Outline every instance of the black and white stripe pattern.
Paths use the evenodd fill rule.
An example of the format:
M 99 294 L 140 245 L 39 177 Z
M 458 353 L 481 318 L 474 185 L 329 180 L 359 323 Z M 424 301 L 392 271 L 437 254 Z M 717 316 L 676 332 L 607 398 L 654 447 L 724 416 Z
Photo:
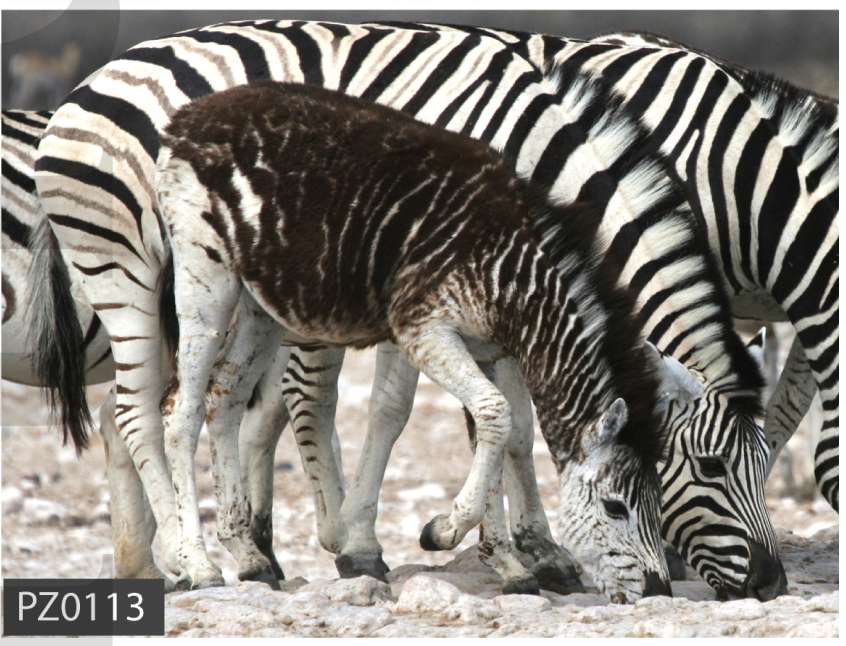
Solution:
M 89 77 L 58 111 L 41 148 L 36 181 L 71 273 L 110 331 L 118 367 L 119 420 L 157 512 L 160 528 L 173 528 L 163 455 L 156 448 L 160 431 L 156 403 L 162 387 L 159 368 L 157 276 L 165 251 L 154 206 L 153 169 L 159 134 L 173 112 L 191 98 L 248 81 L 268 78 L 321 85 L 404 110 L 421 120 L 490 142 L 520 171 L 552 189 L 553 198 L 567 201 L 580 196 L 593 198 L 605 214 L 596 223 L 604 247 L 638 294 L 647 324 L 661 331 L 659 346 L 709 371 L 708 376 L 752 394 L 758 385 L 738 366 L 749 360 L 732 331 L 707 259 L 697 252 L 694 233 L 681 227 L 671 232 L 654 223 L 650 194 L 667 181 L 663 165 L 630 150 L 639 139 L 636 125 L 618 111 L 610 123 L 603 96 L 584 85 L 568 84 L 547 77 L 507 46 L 483 34 L 423 29 L 275 21 L 256 21 L 198 29 L 141 44 Z M 689 299 L 680 312 L 673 297 L 683 284 Z M 656 260 L 650 252 L 658 247 L 664 254 Z M 697 318 L 706 324 L 690 326 Z

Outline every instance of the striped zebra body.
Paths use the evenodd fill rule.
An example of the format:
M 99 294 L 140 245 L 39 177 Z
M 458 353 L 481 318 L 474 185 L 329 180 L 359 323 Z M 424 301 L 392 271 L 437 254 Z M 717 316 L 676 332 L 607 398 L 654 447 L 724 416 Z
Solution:
M 172 247 L 180 333 L 176 380 L 165 401 L 165 441 L 177 489 L 191 491 L 193 443 L 208 410 L 203 404 L 211 373 L 233 360 L 221 337 L 246 290 L 281 327 L 284 340 L 360 347 L 392 338 L 413 364 L 458 398 L 476 419 L 476 453 L 472 470 L 449 515 L 438 517 L 425 528 L 420 544 L 451 550 L 483 516 L 509 440 L 511 413 L 507 402 L 477 367 L 470 349 L 515 357 L 532 395 L 560 477 L 562 516 L 582 518 L 581 526 L 564 537 L 581 559 L 598 561 L 596 584 L 613 599 L 623 602 L 670 590 L 660 542 L 660 486 L 654 466 L 662 445 L 656 414 L 657 387 L 632 314 L 634 303 L 615 287 L 616 276 L 595 268 L 594 217 L 588 206 L 557 207 L 512 176 L 505 162 L 484 143 L 420 123 L 408 115 L 324 89 L 295 84 L 264 83 L 214 94 L 179 110 L 166 130 L 158 160 L 158 201 Z M 535 232 L 541 212 L 552 222 L 560 257 L 556 266 L 542 253 Z M 657 194 L 656 205 L 672 196 Z
M 838 102 L 655 35 L 623 32 L 584 41 L 541 35 L 487 30 L 547 72 L 561 66 L 602 77 L 653 135 L 653 143 L 672 164 L 693 197 L 690 202 L 701 222 L 737 316 L 769 321 L 789 320 L 798 334 L 766 411 L 765 432 L 769 450 L 768 471 L 806 413 L 817 390 L 823 403 L 823 420 L 815 452 L 815 474 L 820 491 L 836 511 L 839 505 L 838 470 L 839 424 L 838 397 L 838 231 Z M 727 157 L 722 153 L 734 149 L 742 152 Z
M 621 280 L 633 285 L 648 323 L 661 322 L 660 346 L 708 369 L 707 376 L 755 392 L 757 371 L 733 331 L 710 273 L 709 259 L 696 254 L 695 231 L 664 229 L 650 200 L 666 179 L 664 166 L 637 153 L 637 128 L 620 110 L 605 111 L 584 84 L 561 87 L 499 41 L 478 34 L 317 23 L 258 21 L 193 30 L 137 46 L 87 79 L 57 112 L 40 149 L 37 184 L 70 271 L 112 335 L 112 345 L 118 366 L 119 425 L 129 444 L 165 536 L 175 537 L 174 510 L 167 481 L 157 403 L 162 387 L 158 333 L 158 279 L 165 250 L 154 206 L 153 167 L 160 133 L 175 110 L 192 98 L 247 81 L 267 78 L 320 85 L 407 111 L 419 120 L 482 139 L 501 152 L 520 171 L 550 188 L 553 199 L 569 201 L 580 195 L 597 200 L 604 213 L 596 228 L 610 262 L 617 263 Z M 683 285 L 690 304 L 682 313 L 673 310 L 678 285 Z M 697 318 L 707 324 L 689 326 Z M 655 248 L 665 253 L 653 258 Z
M 43 385 L 32 364 L 24 295 L 37 288 L 30 282 L 33 259 L 31 244 L 44 232 L 45 218 L 39 206 L 33 179 L 37 145 L 51 113 L 9 110 L 2 113 L 3 273 L 4 314 L 2 328 L 3 347 L 2 378 L 13 382 L 38 386 Z M 117 431 L 114 420 L 114 394 L 113 390 L 100 410 L 100 429 L 106 451 L 106 466 L 110 492 L 110 511 L 116 576 L 123 578 L 161 578 L 162 574 L 155 564 L 151 548 L 155 527 L 131 458 Z M 114 377 L 108 339 L 90 307 L 78 301 L 76 312 L 82 328 L 87 330 L 85 338 L 85 383 L 89 385 L 111 381 Z
M 3 316 L 3 378 L 18 383 L 30 385 L 42 385 L 33 371 L 26 313 L 27 296 L 35 286 L 31 284 L 29 276 L 33 262 L 32 242 L 34 233 L 44 221 L 45 217 L 39 205 L 34 182 L 34 168 L 38 143 L 51 115 L 47 112 L 4 110 L 2 114 L 2 167 L 3 210 L 2 217 L 4 259 L 2 272 Z M 81 327 L 85 330 L 85 382 L 91 384 L 101 383 L 111 379 L 114 373 L 107 338 L 91 308 L 83 303 L 78 303 L 77 314 Z
M 808 408 L 814 391 L 806 387 L 808 371 L 813 375 L 823 403 L 823 423 L 816 450 L 815 470 L 820 491 L 836 510 L 838 506 L 838 257 L 838 111 L 835 103 L 758 73 L 723 65 L 676 47 L 603 50 L 601 46 L 583 45 L 555 57 L 557 65 L 572 59 L 580 70 L 599 74 L 620 94 L 628 98 L 627 105 L 653 133 L 656 145 L 673 163 L 681 179 L 699 199 L 692 204 L 706 232 L 737 316 L 773 321 L 789 319 L 798 334 L 782 379 L 800 381 L 799 387 L 776 389 L 781 396 L 770 404 L 765 428 L 770 446 L 770 466 Z

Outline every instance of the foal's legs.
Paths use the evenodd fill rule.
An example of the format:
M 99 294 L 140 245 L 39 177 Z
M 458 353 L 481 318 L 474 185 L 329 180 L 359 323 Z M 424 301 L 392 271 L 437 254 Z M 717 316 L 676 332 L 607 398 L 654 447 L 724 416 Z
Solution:
M 180 330 L 176 375 L 162 404 L 164 427 L 165 450 L 171 469 L 176 500 L 179 535 L 179 556 L 184 578 L 193 587 L 206 587 L 225 584 L 220 569 L 208 559 L 201 530 L 196 487 L 194 458 L 198 439 L 205 416 L 205 398 L 210 375 L 238 300 L 241 289 L 238 279 L 225 270 L 209 275 L 204 280 L 190 271 L 189 267 L 202 267 L 202 260 L 190 245 L 185 245 L 183 258 L 175 254 L 175 293 Z
M 542 588 L 565 594 L 584 591 L 579 575 L 579 567 L 567 550 L 558 545 L 553 538 L 538 490 L 533 455 L 534 427 L 530 396 L 516 361 L 510 357 L 496 362 L 494 373 L 495 384 L 506 397 L 511 406 L 512 416 L 512 432 L 506 449 L 505 466 L 505 480 L 509 503 L 511 532 L 518 550 L 530 557 L 532 573 Z
M 487 503 L 496 492 L 502 477 L 504 451 L 511 429 L 511 411 L 507 400 L 485 376 L 476 363 L 457 330 L 450 325 L 438 320 L 422 322 L 412 327 L 399 326 L 394 331 L 399 346 L 407 355 L 410 361 L 436 383 L 458 398 L 476 422 L 476 449 L 470 473 L 454 502 L 451 515 L 438 515 L 425 526 L 420 538 L 423 549 L 453 549 L 463 538 L 467 532 L 482 521 Z
M 251 396 L 259 379 L 274 358 L 274 350 L 279 347 L 281 329 L 260 307 L 246 291 L 242 290 L 236 319 L 230 327 L 222 353 L 215 364 L 209 382 L 206 407 L 206 422 L 210 439 L 215 493 L 217 501 L 217 531 L 219 540 L 236 559 L 239 565 L 239 579 L 265 580 L 275 586 L 279 585 L 268 558 L 260 552 L 252 538 L 250 529 L 251 513 L 248 499 L 241 485 L 238 443 L 238 430 L 248 400 Z

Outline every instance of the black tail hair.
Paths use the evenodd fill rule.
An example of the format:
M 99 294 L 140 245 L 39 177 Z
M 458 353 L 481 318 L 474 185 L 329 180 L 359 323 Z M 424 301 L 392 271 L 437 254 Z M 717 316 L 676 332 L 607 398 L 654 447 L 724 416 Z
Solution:
M 174 285 L 174 266 L 172 253 L 168 253 L 160 275 L 160 283 L 159 306 L 161 328 L 169 354 L 173 358 L 178 348 L 179 336 L 179 324 L 176 311 Z
M 45 217 L 33 234 L 30 246 L 35 257 L 30 272 L 32 289 L 27 312 L 30 323 L 30 342 L 33 349 L 33 367 L 46 393 L 51 413 L 54 417 L 59 409 L 65 445 L 70 435 L 78 455 L 88 446 L 88 431 L 92 426 L 85 390 L 85 355 L 84 338 L 70 289 L 70 278 L 59 249 L 58 242 Z

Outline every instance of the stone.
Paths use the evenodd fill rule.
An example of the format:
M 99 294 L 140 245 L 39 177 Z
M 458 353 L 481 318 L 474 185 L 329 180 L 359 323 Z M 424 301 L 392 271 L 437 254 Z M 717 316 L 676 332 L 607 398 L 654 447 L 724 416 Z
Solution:
M 389 585 L 370 576 L 361 576 L 350 579 L 339 579 L 326 586 L 323 591 L 332 601 L 347 603 L 354 606 L 372 606 L 378 601 L 391 600 L 391 590 Z
M 401 613 L 410 613 L 427 614 L 431 613 L 442 614 L 458 601 L 462 593 L 457 587 L 448 582 L 436 577 L 425 574 L 416 574 L 406 581 L 397 601 L 396 612 Z
M 539 613 L 551 609 L 552 605 L 550 601 L 542 596 L 528 595 L 499 595 L 493 601 L 497 607 L 504 612 L 519 613 Z
M 743 599 L 741 600 L 731 601 L 720 604 L 716 610 L 715 615 L 719 620 L 724 621 L 740 620 L 745 621 L 757 619 L 765 617 L 767 613 L 762 603 L 755 599 Z
M 8 487 L 3 487 L 0 493 L 2 497 L 2 514 L 8 514 L 17 513 L 23 508 L 24 498 L 23 494 L 19 488 L 10 486 Z

